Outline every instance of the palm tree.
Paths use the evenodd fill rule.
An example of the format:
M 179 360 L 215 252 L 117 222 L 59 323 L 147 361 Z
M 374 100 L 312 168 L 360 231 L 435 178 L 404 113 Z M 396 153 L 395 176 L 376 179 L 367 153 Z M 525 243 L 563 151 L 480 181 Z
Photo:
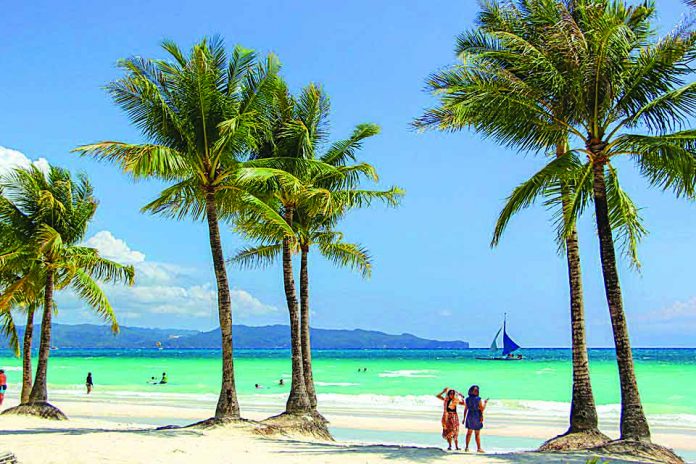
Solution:
M 580 58 L 577 69 L 581 74 L 583 86 L 578 94 L 578 114 L 564 120 L 584 142 L 583 152 L 589 159 L 582 169 L 592 188 L 604 283 L 614 336 L 621 387 L 621 435 L 623 439 L 650 441 L 650 432 L 639 395 L 616 262 L 612 222 L 612 211 L 607 199 L 618 189 L 618 173 L 613 160 L 618 157 L 630 157 L 653 186 L 674 191 L 676 195 L 694 197 L 696 180 L 696 130 L 678 130 L 689 125 L 688 118 L 696 114 L 696 83 L 686 83 L 696 51 L 696 33 L 679 29 L 658 41 L 652 40 L 651 20 L 656 12 L 654 6 L 647 3 L 634 7 L 608 2 L 578 1 L 570 16 L 563 18 L 564 33 L 585 42 L 558 46 L 577 53 Z M 572 204 L 579 204 L 583 199 L 573 197 Z M 633 214 L 629 207 L 619 213 Z
M 613 159 L 621 155 L 627 156 L 636 162 L 641 172 L 654 186 L 672 190 L 679 196 L 693 197 L 696 179 L 695 130 L 677 130 L 685 125 L 696 110 L 693 84 L 685 84 L 685 77 L 690 75 L 696 35 L 681 28 L 656 42 L 653 38 L 650 22 L 656 11 L 650 2 L 628 8 L 623 2 L 604 0 L 578 0 L 571 2 L 557 2 L 554 7 L 562 11 L 560 21 L 545 29 L 544 46 L 556 58 L 561 77 L 570 81 L 573 110 L 558 115 L 546 107 L 535 103 L 534 94 L 522 85 L 510 86 L 491 103 L 490 110 L 507 114 L 508 123 L 499 127 L 496 136 L 522 148 L 545 146 L 556 139 L 557 127 L 562 126 L 574 140 L 580 140 L 581 146 L 567 152 L 547 167 L 546 179 L 570 179 L 574 187 L 562 212 L 563 234 L 568 237 L 575 217 L 590 200 L 594 205 L 605 286 L 616 348 L 622 395 L 621 433 L 622 439 L 650 441 L 650 433 L 639 396 L 616 266 L 614 232 L 621 226 L 629 252 L 635 251 L 635 244 L 644 232 L 638 220 L 635 206 L 621 189 Z M 587 155 L 587 162 L 581 162 L 577 154 Z M 460 97 L 452 93 L 453 103 Z
M 437 95 L 441 96 L 441 106 L 430 110 L 415 122 L 416 127 L 424 129 L 455 130 L 472 127 L 507 144 L 518 143 L 514 129 L 508 128 L 516 124 L 520 115 L 504 112 L 504 100 L 515 92 L 525 92 L 527 100 L 553 114 L 559 115 L 572 110 L 570 82 L 562 75 L 558 65 L 545 49 L 545 29 L 558 21 L 561 13 L 554 0 L 526 2 L 518 7 L 507 3 L 491 2 L 482 4 L 475 30 L 460 35 L 457 42 L 457 54 L 465 64 L 436 74 L 429 80 L 429 87 Z M 573 381 L 569 433 L 585 433 L 585 445 L 608 440 L 599 433 L 597 413 L 590 378 L 585 329 L 582 277 L 577 231 L 573 223 L 568 234 L 559 236 L 559 243 L 566 253 L 570 299 Z M 515 189 L 501 212 L 492 241 L 492 247 L 498 244 L 512 216 L 540 197 L 545 197 L 547 206 L 555 206 L 562 213 L 567 207 L 573 186 L 567 179 L 557 177 L 549 178 L 545 169 Z M 552 167 L 565 161 L 561 158 L 567 151 L 568 131 L 564 126 L 552 123 L 550 127 L 543 128 L 550 133 L 542 143 L 529 143 L 529 147 L 549 153 Z M 549 126 L 542 119 L 537 125 Z M 503 103 L 493 112 L 491 107 Z M 596 439 L 588 438 L 588 434 L 595 435 Z
M 0 301 L 0 311 L 8 311 L 17 301 L 37 305 L 40 285 L 43 305 L 39 354 L 36 374 L 29 398 L 29 408 L 18 408 L 16 412 L 38 414 L 46 417 L 65 418 L 61 412 L 47 403 L 47 372 L 51 342 L 52 317 L 55 305 L 53 296 L 55 291 L 68 288 L 104 319 L 110 322 L 113 331 L 118 332 L 118 326 L 113 309 L 98 282 L 111 283 L 122 282 L 133 283 L 134 271 L 133 266 L 124 266 L 101 257 L 96 249 L 79 245 L 84 238 L 89 224 L 96 211 L 97 203 L 93 196 L 93 189 L 86 177 L 80 175 L 75 181 L 67 170 L 52 166 L 47 175 L 35 167 L 27 169 L 17 169 L 0 183 L 4 194 L 0 199 L 0 220 L 14 236 L 14 243 L 22 243 L 16 253 L 2 263 L 3 273 L 14 273 L 21 276 L 6 287 Z
M 291 317 L 291 345 L 293 349 L 293 384 L 303 382 L 311 409 L 315 411 L 317 403 L 311 360 L 308 258 L 311 246 L 316 245 L 322 255 L 339 265 L 361 270 L 364 276 L 369 275 L 371 265 L 367 250 L 358 245 L 344 242 L 341 234 L 334 228 L 350 208 L 369 206 L 374 201 L 379 200 L 393 206 L 397 205 L 404 191 L 396 187 L 383 191 L 360 189 L 362 179 L 379 180 L 372 165 L 356 162 L 355 154 L 361 147 L 364 140 L 379 133 L 379 127 L 373 124 L 358 124 L 350 138 L 332 143 L 323 155 L 318 152 L 328 135 L 325 129 L 330 108 L 328 98 L 317 85 L 310 84 L 294 99 L 285 88 L 280 87 L 276 99 L 276 128 L 271 147 L 259 151 L 259 158 L 274 162 L 293 173 L 303 184 L 272 191 L 270 201 L 285 212 L 287 221 L 294 231 L 294 237 L 278 236 L 264 224 L 254 220 L 239 221 L 237 229 L 259 242 L 259 246 L 242 250 L 234 259 L 243 265 L 267 265 L 282 255 L 286 296 Z M 299 313 L 292 266 L 292 255 L 301 254 Z M 287 412 L 306 408 L 303 398 L 299 400 L 301 407 L 297 408 L 296 398 L 303 394 L 301 384 L 289 398 Z
M 20 404 L 28 403 L 30 397 L 31 391 L 33 384 L 33 375 L 31 354 L 33 341 L 34 319 L 34 315 L 37 308 L 37 303 L 32 301 L 26 305 L 26 322 L 23 336 L 22 353 L 22 385 L 20 397 Z
M 40 297 L 40 289 L 32 289 L 31 294 L 17 293 L 12 303 L 0 312 L 2 331 L 10 343 L 10 348 L 19 355 L 19 342 L 17 333 L 14 327 L 14 321 L 12 317 L 12 310 L 24 311 L 27 315 L 21 351 L 22 355 L 22 385 L 20 397 L 20 404 L 28 402 L 31 389 L 33 372 L 31 362 L 31 354 L 33 333 L 34 315 L 36 308 L 36 302 Z M 17 269 L 6 269 L 3 265 L 8 259 L 16 256 L 22 244 L 13 242 L 17 238 L 8 225 L 0 222 L 0 248 L 7 251 L 0 258 L 0 288 L 5 294 L 5 288 L 18 280 L 29 271 L 26 267 L 17 275 Z M 36 278 L 31 281 L 36 283 Z
M 175 43 L 165 41 L 162 45 L 170 60 L 132 58 L 119 62 L 126 75 L 108 85 L 108 90 L 116 104 L 126 111 L 132 123 L 142 131 L 150 143 L 138 144 L 108 141 L 76 148 L 77 152 L 113 162 L 135 179 L 152 178 L 171 183 L 155 200 L 143 207 L 143 211 L 181 220 L 185 217 L 206 221 L 218 292 L 218 312 L 222 342 L 222 384 L 214 419 L 238 419 L 240 415 L 234 378 L 232 331 L 232 314 L 229 285 L 219 228 L 219 221 L 226 221 L 239 211 L 252 211 L 281 230 L 287 228 L 282 217 L 274 210 L 247 192 L 255 182 L 266 182 L 284 172 L 257 164 L 251 166 L 246 160 L 267 128 L 265 117 L 269 100 L 277 83 L 278 61 L 273 54 L 261 61 L 253 51 L 237 46 L 228 58 L 221 38 L 202 39 L 186 56 Z

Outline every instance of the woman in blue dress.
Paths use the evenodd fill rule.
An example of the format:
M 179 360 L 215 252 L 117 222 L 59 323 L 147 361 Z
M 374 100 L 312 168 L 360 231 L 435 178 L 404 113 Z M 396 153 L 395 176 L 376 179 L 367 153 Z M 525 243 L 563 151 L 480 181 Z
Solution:
M 465 451 L 468 451 L 472 433 L 474 433 L 477 446 L 477 450 L 480 454 L 485 452 L 481 447 L 480 436 L 480 432 L 483 427 L 483 416 L 488 400 L 482 401 L 479 395 L 479 388 L 477 385 L 473 385 L 468 392 L 468 396 L 465 401 L 465 408 L 464 412 L 465 418 L 464 423 L 467 429 Z

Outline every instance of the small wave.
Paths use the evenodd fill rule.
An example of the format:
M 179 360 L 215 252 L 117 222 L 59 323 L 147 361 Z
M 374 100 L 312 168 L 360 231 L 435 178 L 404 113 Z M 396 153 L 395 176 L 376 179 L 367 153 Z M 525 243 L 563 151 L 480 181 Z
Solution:
M 395 371 L 385 371 L 378 374 L 379 377 L 388 378 L 437 378 L 433 373 L 437 371 L 427 370 L 397 370 Z
M 20 366 L 10 366 L 8 367 L 7 367 L 2 368 L 6 371 L 22 371 L 22 367 Z
M 316 380 L 315 385 L 320 386 L 356 386 L 361 385 L 357 383 L 345 382 L 323 382 L 317 381 Z

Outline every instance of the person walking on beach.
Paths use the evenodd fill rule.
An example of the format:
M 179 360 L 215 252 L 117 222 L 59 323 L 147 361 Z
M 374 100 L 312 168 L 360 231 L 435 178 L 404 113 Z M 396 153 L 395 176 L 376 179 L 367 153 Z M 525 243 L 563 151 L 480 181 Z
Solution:
M 93 385 L 92 373 L 90 372 L 89 371 L 86 380 L 86 384 L 87 394 L 90 394 L 93 388 L 94 384 Z
M 452 450 L 452 443 L 454 442 L 456 450 L 460 450 L 458 445 L 459 427 L 459 419 L 456 408 L 462 401 L 462 397 L 455 390 L 445 387 L 437 396 L 443 403 L 444 408 L 441 421 L 442 425 L 442 436 L 448 443 L 448 450 Z
M 4 400 L 5 393 L 7 389 L 7 380 L 5 372 L 3 369 L 0 369 L 0 406 L 1 406 Z
M 479 395 L 480 391 L 478 385 L 473 385 L 468 392 L 468 396 L 465 401 L 465 419 L 464 423 L 467 429 L 465 451 L 468 451 L 472 433 L 475 434 L 475 439 L 478 453 L 485 453 L 481 446 L 480 436 L 480 432 L 483 427 L 484 418 L 483 414 L 488 403 L 488 399 L 482 402 Z

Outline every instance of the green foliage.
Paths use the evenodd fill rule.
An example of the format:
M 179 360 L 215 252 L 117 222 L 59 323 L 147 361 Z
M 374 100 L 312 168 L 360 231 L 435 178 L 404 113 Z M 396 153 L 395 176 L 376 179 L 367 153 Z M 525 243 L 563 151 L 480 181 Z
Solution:
M 143 211 L 181 220 L 186 217 L 201 220 L 207 216 L 206 201 L 214 202 L 217 217 L 223 221 L 241 212 L 249 212 L 283 227 L 282 220 L 275 211 L 250 193 L 274 179 L 278 182 L 292 183 L 293 179 L 284 171 L 268 166 L 259 166 L 249 162 L 250 154 L 257 150 L 271 128 L 270 105 L 277 86 L 280 63 L 273 54 L 260 58 L 254 51 L 237 46 L 228 57 L 221 39 L 214 37 L 201 40 L 186 55 L 174 42 L 166 41 L 161 44 L 169 59 L 147 59 L 136 57 L 120 60 L 119 65 L 126 75 L 106 86 L 115 103 L 124 110 L 133 124 L 139 128 L 149 142 L 144 144 L 105 141 L 75 148 L 78 153 L 114 163 L 134 179 L 155 178 L 171 184 L 155 199 L 143 207 Z
M 413 123 L 419 129 L 457 130 L 470 127 L 506 146 L 543 153 L 553 153 L 549 164 L 513 192 L 503 210 L 494 233 L 493 244 L 497 243 L 513 215 L 540 199 L 553 210 L 560 244 L 571 231 L 577 216 L 593 198 L 591 165 L 603 162 L 608 180 L 608 196 L 612 226 L 631 261 L 638 266 L 636 247 L 645 232 L 635 206 L 625 191 L 620 188 L 613 159 L 618 156 L 629 156 L 652 185 L 688 198 L 696 198 L 696 132 L 683 129 L 696 111 L 696 85 L 687 81 L 696 53 L 696 34 L 682 25 L 656 41 L 651 23 L 656 13 L 652 1 L 629 6 L 625 2 L 604 0 L 578 0 L 569 3 L 555 0 L 522 1 L 512 2 L 490 1 L 482 3 L 476 29 L 462 34 L 456 43 L 460 64 L 432 75 L 427 85 L 440 102 Z M 587 156 L 587 163 L 581 161 L 580 156 Z
M 85 176 L 80 175 L 74 180 L 67 170 L 52 166 L 46 174 L 34 166 L 27 169 L 16 169 L 0 180 L 0 239 L 6 251 L 0 259 L 0 314 L 2 331 L 9 336 L 14 348 L 19 350 L 10 311 L 41 303 L 48 271 L 54 274 L 56 290 L 70 289 L 102 318 L 112 324 L 112 330 L 119 331 L 115 313 L 99 284 L 123 282 L 133 285 L 134 271 L 133 266 L 125 266 L 101 257 L 96 249 L 78 245 L 84 238 L 89 224 L 98 206 L 91 185 Z
M 275 180 L 257 193 L 281 213 L 292 210 L 292 235 L 255 215 L 244 215 L 237 222 L 237 230 L 258 243 L 257 246 L 241 250 L 233 260 L 243 266 L 263 266 L 271 263 L 280 256 L 283 240 L 289 240 L 295 252 L 302 248 L 308 251 L 314 244 L 327 259 L 338 265 L 352 268 L 367 276 L 371 270 L 371 259 L 367 250 L 359 245 L 345 242 L 342 235 L 334 229 L 348 211 L 354 208 L 368 207 L 377 200 L 392 206 L 397 206 L 404 192 L 396 186 L 384 191 L 360 188 L 364 181 L 376 182 L 378 178 L 376 171 L 370 164 L 358 161 L 356 157 L 365 140 L 379 133 L 379 127 L 374 124 L 359 124 L 349 137 L 329 144 L 327 127 L 330 108 L 329 99 L 318 86 L 311 84 L 301 91 L 297 97 L 292 96 L 284 84 L 278 87 L 274 101 L 274 127 L 269 138 L 256 154 L 256 165 L 269 166 L 289 172 L 298 183 L 285 183 Z M 329 146 L 321 153 L 323 145 Z

